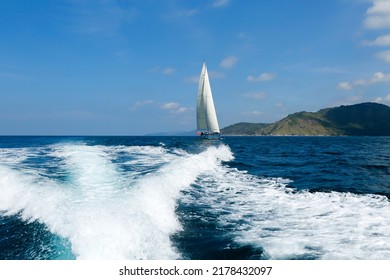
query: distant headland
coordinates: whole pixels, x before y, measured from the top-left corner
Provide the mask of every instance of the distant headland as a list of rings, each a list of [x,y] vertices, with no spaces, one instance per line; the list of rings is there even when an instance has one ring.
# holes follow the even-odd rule
[[[360,104],[321,109],[317,112],[298,112],[290,115],[276,122],[268,124],[266,123],[246,123],[244,122],[231,125],[221,130],[222,135],[245,135],[250,136],[271,135],[322,136],[390,136],[390,107],[382,104],[374,103],[362,103]]]

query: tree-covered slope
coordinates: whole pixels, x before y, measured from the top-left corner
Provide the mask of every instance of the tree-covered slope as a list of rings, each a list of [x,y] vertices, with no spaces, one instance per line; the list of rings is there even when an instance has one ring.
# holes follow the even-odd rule
[[[361,136],[365,135],[370,136],[390,136],[390,107],[382,104],[374,103],[362,103],[360,104],[323,109],[315,113],[309,112],[300,112],[292,114],[281,120],[271,124],[239,123],[223,129],[221,134],[228,135],[352,135]]]

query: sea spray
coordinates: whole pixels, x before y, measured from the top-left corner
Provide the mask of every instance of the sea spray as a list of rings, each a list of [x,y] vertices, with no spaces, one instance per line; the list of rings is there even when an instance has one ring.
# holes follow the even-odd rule
[[[61,167],[69,174],[66,181],[52,180],[38,174],[31,175],[4,165],[0,170],[0,190],[7,195],[1,196],[0,209],[7,215],[20,213],[23,220],[37,220],[46,225],[49,230],[70,241],[74,255],[80,259],[172,259],[181,258],[180,254],[170,240],[170,236],[181,228],[175,213],[175,209],[180,192],[188,187],[203,172],[216,168],[221,160],[229,160],[233,157],[227,146],[211,147],[199,154],[168,155],[169,159],[155,172],[131,180],[131,174],[120,168],[113,162],[118,155],[118,150],[122,153],[128,153],[129,157],[140,156],[140,153],[120,147],[89,146],[80,144],[53,146],[50,155],[61,160]],[[166,151],[159,147],[159,151],[153,149],[155,157],[167,157]]]
[[[112,137],[46,138],[14,137],[0,147],[0,222],[5,224],[1,228],[0,248],[3,258],[23,258],[136,259],[216,258],[327,259],[390,259],[389,235],[390,231],[390,204],[388,198],[374,193],[388,194],[388,138],[293,138],[243,137],[223,139],[229,146],[218,142],[200,141],[190,137],[176,138]],[[50,250],[58,250],[50,254],[41,244]],[[235,161],[230,150],[235,151]]]
[[[201,178],[196,183],[203,187],[192,189],[190,194],[183,198],[183,204],[196,205],[200,209],[205,205],[210,216],[218,216],[219,228],[227,233],[235,244],[260,248],[263,252],[261,258],[280,259],[390,259],[390,247],[387,241],[390,237],[390,203],[387,197],[378,195],[367,194],[363,195],[349,193],[331,192],[319,192],[297,191],[287,185],[292,181],[281,178],[263,178],[247,174],[246,172],[225,166],[221,166],[216,170],[211,170],[210,174]]]

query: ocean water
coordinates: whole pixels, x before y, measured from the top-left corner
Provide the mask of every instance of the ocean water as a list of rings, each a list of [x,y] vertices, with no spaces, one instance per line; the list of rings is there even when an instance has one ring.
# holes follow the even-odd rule
[[[220,141],[203,141],[193,137],[10,137],[0,137],[0,259],[158,259],[366,259],[390,259],[390,137],[225,137]]]

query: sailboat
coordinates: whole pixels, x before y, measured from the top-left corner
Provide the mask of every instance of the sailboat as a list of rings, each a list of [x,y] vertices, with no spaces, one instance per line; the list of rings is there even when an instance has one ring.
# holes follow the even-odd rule
[[[207,70],[206,63],[203,63],[203,65],[200,76],[199,83],[197,101],[197,134],[201,136],[201,138],[208,139],[220,139],[221,137],[215,108],[211,89]]]

